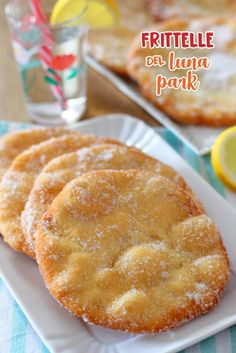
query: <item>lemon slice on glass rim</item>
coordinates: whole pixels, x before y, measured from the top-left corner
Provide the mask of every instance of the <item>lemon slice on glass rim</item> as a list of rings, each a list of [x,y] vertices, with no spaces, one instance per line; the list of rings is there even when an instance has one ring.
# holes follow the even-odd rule
[[[53,7],[52,12],[50,18],[50,25],[59,25],[68,21],[68,25],[75,25],[81,23],[85,23],[92,27],[109,27],[116,23],[119,17],[119,10],[115,1],[116,0],[58,0]]]
[[[213,167],[215,172],[220,179],[227,185],[232,189],[236,190],[236,126],[234,126],[225,130],[217,139],[214,144],[212,150],[211,158]]]

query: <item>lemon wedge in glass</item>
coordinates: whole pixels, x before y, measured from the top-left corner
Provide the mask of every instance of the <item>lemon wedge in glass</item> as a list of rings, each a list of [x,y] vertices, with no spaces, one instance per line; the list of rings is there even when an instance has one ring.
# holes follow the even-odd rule
[[[50,18],[50,25],[57,25],[63,23],[68,22],[68,25],[75,25],[81,23],[85,23],[92,27],[107,27],[111,26],[116,23],[119,17],[119,10],[115,1],[116,0],[58,0],[53,7],[52,12]]]
[[[236,190],[236,126],[224,130],[217,139],[214,144],[212,150],[211,158],[213,167],[215,172],[220,179],[227,185],[232,189]]]

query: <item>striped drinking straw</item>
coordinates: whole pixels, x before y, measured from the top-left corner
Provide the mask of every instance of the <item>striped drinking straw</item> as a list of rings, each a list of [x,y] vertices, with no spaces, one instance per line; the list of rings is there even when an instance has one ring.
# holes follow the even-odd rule
[[[39,58],[42,66],[45,71],[47,71],[47,75],[52,75],[49,69],[53,58],[52,52],[50,48],[54,43],[53,36],[48,26],[48,22],[43,12],[42,7],[39,0],[29,0],[30,7],[32,12],[36,19],[38,24],[41,25],[42,43],[43,43],[40,47],[38,53]],[[61,104],[63,109],[67,109],[67,102],[60,85],[56,86],[50,85],[52,92],[59,103]],[[58,74],[54,74],[53,78],[55,78],[59,85],[61,80]]]

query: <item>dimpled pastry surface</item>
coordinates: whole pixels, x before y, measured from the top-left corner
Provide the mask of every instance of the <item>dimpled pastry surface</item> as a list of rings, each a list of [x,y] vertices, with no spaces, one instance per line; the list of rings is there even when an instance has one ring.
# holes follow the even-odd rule
[[[34,129],[29,129],[12,132],[0,137],[0,180],[10,166],[14,159],[22,152],[30,147],[50,138],[62,135],[70,132],[71,131],[63,128],[32,128]]]
[[[30,248],[34,251],[34,241],[38,223],[52,201],[68,182],[82,174],[93,170],[112,169],[118,170],[119,169],[141,169],[150,171],[157,175],[162,175],[168,178],[184,189],[191,192],[184,180],[174,169],[147,155],[136,149],[126,146],[104,145],[99,145],[82,149],[76,152],[64,155],[52,160],[43,170],[36,180],[30,194],[24,210],[22,213],[22,227]]]
[[[236,58],[236,23],[233,19],[206,18],[204,19],[189,19],[183,20],[179,19],[162,22],[151,27],[147,30],[160,32],[171,31],[188,31],[196,33],[209,31],[214,33],[213,43],[215,44],[215,48],[211,49],[172,49],[148,48],[141,48],[139,36],[134,40],[129,52],[128,59],[128,71],[130,75],[138,84],[140,89],[144,96],[174,120],[180,123],[211,126],[228,126],[236,124],[236,102],[235,98],[236,90],[236,72],[235,68]],[[168,79],[171,77],[186,77],[188,69],[177,69],[173,72],[168,69],[169,53],[174,50],[176,58],[208,57],[211,66],[207,69],[200,69],[197,71],[193,71],[198,77],[200,83],[198,91],[168,88],[163,89],[160,96],[156,95],[156,77],[160,75],[164,76]],[[166,65],[159,67],[157,66],[145,67],[145,57],[155,55],[161,55],[166,62]]]
[[[35,180],[46,164],[52,159],[56,157],[79,149],[88,146],[108,142],[112,143],[112,141],[91,135],[83,135],[77,132],[75,132],[70,134],[50,139],[39,144],[31,147],[17,156],[7,172],[4,176],[0,184],[0,231],[5,241],[14,249],[23,252],[31,257],[31,251],[28,246],[26,239],[21,226],[21,214],[24,208]]]
[[[107,170],[87,173],[70,182],[54,200],[39,224],[36,240],[36,252],[38,263],[46,285],[52,295],[72,313],[92,323],[115,329],[137,333],[151,333],[164,331],[181,324],[211,310],[217,303],[229,279],[229,261],[216,226],[200,209],[188,193],[166,178],[138,170],[120,171]]]

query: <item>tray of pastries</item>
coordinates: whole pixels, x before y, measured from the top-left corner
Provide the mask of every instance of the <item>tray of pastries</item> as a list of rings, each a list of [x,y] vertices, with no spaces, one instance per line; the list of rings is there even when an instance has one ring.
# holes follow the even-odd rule
[[[197,153],[203,155],[209,152],[216,138],[225,127],[236,125],[236,103],[235,99],[236,87],[236,21],[234,17],[236,5],[235,1],[221,1],[216,3],[209,0],[199,2],[194,0],[190,1],[139,0],[134,2],[117,0],[120,10],[120,23],[112,28],[91,30],[89,36],[89,53],[87,59],[88,64],[114,84],[120,90],[144,109],[154,118],[174,133],[186,143]],[[172,49],[141,48],[139,35],[144,30],[161,32],[172,31],[189,31],[195,33],[210,31],[214,32],[215,49],[174,49],[177,57],[207,57],[210,61],[211,65],[208,70],[198,70],[200,86],[197,92],[189,91],[165,89],[160,96],[156,96],[156,75],[162,74],[167,77],[172,74],[167,67],[145,67],[145,56],[161,55],[165,60]],[[181,77],[186,70],[176,70],[174,75]]]

